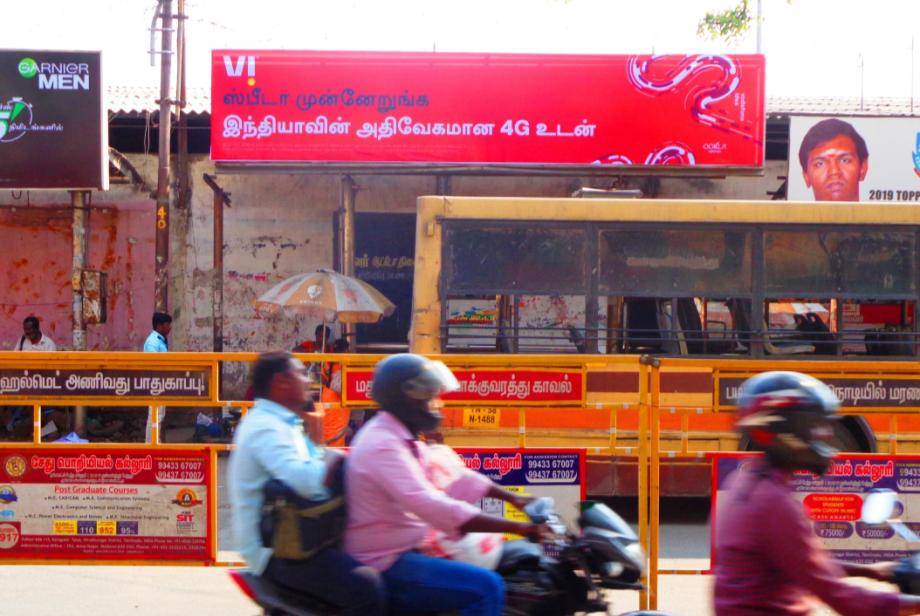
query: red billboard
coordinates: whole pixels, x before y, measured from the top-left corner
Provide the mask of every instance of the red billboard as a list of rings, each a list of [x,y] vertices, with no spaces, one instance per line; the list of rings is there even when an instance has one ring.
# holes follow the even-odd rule
[[[50,560],[181,561],[211,564],[216,558],[216,531],[212,514],[216,501],[213,474],[214,454],[206,449],[180,449],[122,446],[100,447],[7,447],[0,452],[0,563],[34,559]]]
[[[212,56],[211,158],[222,162],[334,162],[354,164],[416,163],[488,165],[654,165],[758,167],[763,165],[765,108],[763,55],[634,56],[215,50]]]
[[[495,369],[468,370],[455,369],[454,373],[460,385],[459,390],[444,395],[443,400],[451,405],[481,403],[518,405],[525,404],[580,404],[584,398],[583,375],[580,370],[527,369],[521,370]],[[372,369],[345,371],[345,403],[370,401],[370,395],[373,373]]]

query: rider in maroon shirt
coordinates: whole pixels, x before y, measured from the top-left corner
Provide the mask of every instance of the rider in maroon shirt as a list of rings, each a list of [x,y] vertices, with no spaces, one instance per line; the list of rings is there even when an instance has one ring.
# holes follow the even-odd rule
[[[864,589],[843,581],[846,575],[891,581],[893,564],[861,565],[836,562],[822,546],[791,487],[791,474],[798,469],[821,475],[827,470],[835,450],[823,441],[832,434],[831,422],[840,403],[827,386],[812,377],[792,372],[769,372],[749,379],[743,386],[737,426],[765,456],[745,466],[731,477],[727,495],[718,502],[715,548],[716,552],[714,603],[717,616],[744,616],[758,614],[798,616],[811,612],[811,598],[816,597],[844,616],[894,616],[920,613],[920,597]]]

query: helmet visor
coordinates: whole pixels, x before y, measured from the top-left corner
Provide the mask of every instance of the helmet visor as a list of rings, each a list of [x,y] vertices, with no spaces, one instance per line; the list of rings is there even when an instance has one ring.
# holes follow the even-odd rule
[[[460,386],[458,381],[448,367],[442,361],[427,361],[423,370],[415,377],[403,383],[402,390],[407,397],[417,400],[430,400],[442,394],[458,390]]]

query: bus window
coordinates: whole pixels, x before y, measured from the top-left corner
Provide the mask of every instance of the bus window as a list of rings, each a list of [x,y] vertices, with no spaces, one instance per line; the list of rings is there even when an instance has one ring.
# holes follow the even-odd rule
[[[448,350],[477,351],[494,351],[497,347],[498,320],[499,316],[498,302],[495,296],[485,296],[481,297],[465,297],[449,298],[447,302],[447,326],[445,346]]]
[[[887,295],[912,295],[916,292],[914,259],[915,249],[914,233],[909,232],[766,231],[765,236],[765,293],[785,297],[800,297],[818,294],[832,296],[837,293],[865,295],[872,298]]]
[[[702,297],[747,294],[751,293],[751,244],[748,232],[699,229],[679,229],[618,228],[601,230],[599,246],[599,286],[601,293],[613,295],[640,295],[658,297]]]
[[[515,334],[520,352],[549,352],[564,353],[587,352],[588,336],[585,331],[586,323],[585,307],[587,302],[585,296],[567,295],[522,295],[516,297]],[[606,319],[606,315],[601,315],[601,322]]]
[[[447,286],[451,294],[468,293],[512,293],[518,290],[531,293],[564,294],[584,293],[586,289],[585,233],[583,228],[556,228],[527,226],[477,226],[452,224],[445,226],[446,245],[444,269],[447,275]]]
[[[808,347],[801,352],[822,355],[837,355],[837,338],[834,334],[836,327],[835,319],[836,309],[835,303],[830,300],[811,300],[768,301],[765,311],[768,319],[768,333],[771,343],[791,346],[796,343]]]

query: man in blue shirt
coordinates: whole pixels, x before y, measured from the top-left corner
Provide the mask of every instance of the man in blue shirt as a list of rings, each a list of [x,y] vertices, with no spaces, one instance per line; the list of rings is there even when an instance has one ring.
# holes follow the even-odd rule
[[[254,367],[252,387],[256,403],[235,431],[234,442],[235,448],[229,460],[229,482],[234,528],[240,551],[251,571],[282,587],[311,595],[339,607],[345,615],[381,615],[385,613],[382,583],[378,573],[335,548],[326,548],[308,560],[291,560],[274,557],[271,549],[262,544],[259,526],[265,483],[272,478],[281,480],[304,498],[321,498],[327,495],[326,482],[333,463],[325,450],[315,445],[304,431],[304,420],[313,421],[311,414],[302,412],[311,403],[310,380],[306,366],[288,352],[261,354]]]
[[[153,353],[168,352],[168,345],[166,337],[171,331],[172,318],[169,314],[158,312],[154,312],[152,319],[152,325],[153,329],[145,341],[143,348],[144,352]],[[151,443],[153,439],[153,434],[152,407],[148,409],[148,415],[145,433],[145,443]],[[158,425],[162,424],[166,412],[165,408],[161,407],[158,416]]]
[[[166,337],[171,331],[172,319],[170,315],[165,313],[155,312],[152,318],[152,324],[153,330],[146,339],[143,348],[143,352],[168,352],[168,345]]]

